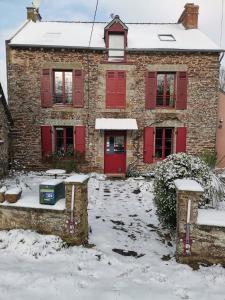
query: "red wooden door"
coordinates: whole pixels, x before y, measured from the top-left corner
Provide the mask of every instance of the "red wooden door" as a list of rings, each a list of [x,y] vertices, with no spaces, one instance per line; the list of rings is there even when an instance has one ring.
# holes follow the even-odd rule
[[[106,131],[105,133],[104,154],[104,172],[107,174],[125,174],[126,172],[126,132],[124,131]]]

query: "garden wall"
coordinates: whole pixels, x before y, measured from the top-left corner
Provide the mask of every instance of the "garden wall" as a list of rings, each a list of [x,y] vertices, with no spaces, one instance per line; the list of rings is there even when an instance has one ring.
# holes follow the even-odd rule
[[[66,196],[64,209],[60,210],[55,209],[53,205],[50,209],[48,204],[46,209],[43,204],[41,208],[16,206],[12,204],[9,205],[4,203],[0,205],[0,230],[9,230],[17,228],[20,229],[28,229],[36,231],[40,233],[60,236],[65,242],[71,245],[79,245],[85,243],[88,237],[88,224],[87,207],[88,203],[87,188],[88,176],[84,175],[74,175],[65,180],[65,188]],[[76,222],[74,233],[70,233],[69,228],[67,223],[70,219],[71,213],[71,200],[72,186],[75,185],[74,219]]]
[[[177,194],[177,218],[176,247],[176,260],[181,263],[186,263],[193,266],[203,263],[208,264],[215,264],[219,263],[225,266],[225,212],[218,211],[214,209],[198,209],[199,200],[203,192],[203,188],[196,182],[192,180],[181,180],[177,179],[175,183]],[[191,200],[190,215],[190,253],[188,250],[188,241],[186,233],[186,229],[188,206],[189,199]]]

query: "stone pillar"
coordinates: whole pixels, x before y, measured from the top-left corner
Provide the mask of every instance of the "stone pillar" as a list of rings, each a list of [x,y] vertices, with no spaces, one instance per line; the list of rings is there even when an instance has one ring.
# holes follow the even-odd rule
[[[89,175],[73,175],[65,180],[66,205],[66,213],[68,217],[67,224],[68,225],[65,231],[63,238],[68,244],[75,245],[79,245],[87,242],[88,236],[88,216],[87,212],[88,200],[87,187]],[[74,206],[73,217],[71,221],[71,210],[72,188],[73,184],[75,186],[74,201]],[[75,221],[75,228],[74,233],[69,231],[69,222]]]
[[[194,227],[196,226],[198,214],[198,208],[199,200],[202,195],[204,191],[200,184],[193,180],[185,179],[178,179],[174,181],[176,189],[177,195],[176,207],[177,217],[176,241],[176,261],[183,263],[187,263],[191,262],[192,251],[194,250],[194,235],[193,237]],[[190,242],[191,246],[190,251],[190,255],[187,254],[185,250],[185,245],[186,225],[187,221],[188,203],[191,199],[190,220]]]

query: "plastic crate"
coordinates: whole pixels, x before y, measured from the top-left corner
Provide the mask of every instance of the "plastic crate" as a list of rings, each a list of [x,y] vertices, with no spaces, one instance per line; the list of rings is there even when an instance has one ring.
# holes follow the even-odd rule
[[[54,205],[59,199],[65,198],[65,186],[63,181],[59,179],[52,179],[41,183],[39,187],[39,196],[40,204]]]

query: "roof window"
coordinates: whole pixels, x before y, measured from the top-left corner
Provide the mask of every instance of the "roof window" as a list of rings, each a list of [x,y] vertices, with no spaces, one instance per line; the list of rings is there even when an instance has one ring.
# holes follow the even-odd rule
[[[161,42],[162,41],[176,41],[176,40],[172,34],[159,34],[158,36]]]

